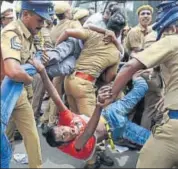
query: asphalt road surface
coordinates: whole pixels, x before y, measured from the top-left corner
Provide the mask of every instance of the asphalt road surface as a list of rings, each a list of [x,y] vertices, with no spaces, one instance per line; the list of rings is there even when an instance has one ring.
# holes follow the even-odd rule
[[[56,148],[52,148],[47,144],[45,140],[41,134],[41,129],[39,129],[39,133],[41,142],[42,153],[43,161],[43,168],[82,168],[84,165],[83,161],[77,160],[61,152]],[[113,151],[108,148],[107,149],[107,155],[108,155],[114,159],[115,163],[115,165],[111,168],[135,168],[137,159],[138,157],[138,152],[136,151],[127,151],[123,153],[120,153],[116,151]],[[25,148],[23,142],[16,142],[15,144],[15,148],[14,153],[26,153]],[[28,168],[28,165],[26,165],[18,163],[12,158],[10,168]],[[109,168],[111,167],[101,166],[101,168]]]
[[[84,162],[71,157],[63,153],[56,148],[53,148],[48,145],[43,137],[41,133],[41,129],[39,128],[38,128],[40,139],[42,152],[43,168],[83,168],[85,164]],[[138,159],[138,152],[136,151],[128,151],[121,153],[118,152],[114,150],[114,151],[108,148],[107,147],[106,153],[107,151],[107,155],[108,155],[113,159],[115,163],[113,167],[100,166],[102,167],[100,168],[135,168],[137,159]],[[19,153],[27,154],[26,153],[25,148],[23,142],[23,141],[19,142],[15,142],[15,145],[14,154]],[[29,168],[28,165],[24,164],[26,165],[17,162],[12,158],[10,166],[10,168]],[[42,110],[45,111],[47,104],[47,102],[45,101],[42,106]]]

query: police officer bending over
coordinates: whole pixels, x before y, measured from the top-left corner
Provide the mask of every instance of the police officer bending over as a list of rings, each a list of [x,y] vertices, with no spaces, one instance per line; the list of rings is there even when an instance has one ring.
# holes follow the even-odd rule
[[[52,4],[48,1],[22,1],[22,10],[20,19],[12,22],[5,27],[1,35],[1,41],[2,55],[4,62],[5,75],[17,82],[22,82],[26,85],[32,84],[33,78],[26,73],[21,67],[20,65],[27,63],[29,59],[33,57],[33,55],[36,51],[33,42],[33,36],[38,33],[44,24],[44,20],[50,20],[51,18],[49,14],[50,10]],[[31,106],[27,98],[27,92],[24,87],[24,89],[13,111],[12,116],[15,122],[18,129],[23,136],[24,142],[28,156],[29,162],[29,168],[41,168],[42,163],[40,143],[35,121],[33,111]],[[44,57],[44,61],[48,61],[45,59]]]

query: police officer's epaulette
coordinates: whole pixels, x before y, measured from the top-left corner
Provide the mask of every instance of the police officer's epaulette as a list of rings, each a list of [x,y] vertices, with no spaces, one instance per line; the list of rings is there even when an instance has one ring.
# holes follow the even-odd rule
[[[13,36],[15,37],[11,38],[11,47],[12,49],[21,50],[22,46],[21,44],[16,41],[17,36]]]

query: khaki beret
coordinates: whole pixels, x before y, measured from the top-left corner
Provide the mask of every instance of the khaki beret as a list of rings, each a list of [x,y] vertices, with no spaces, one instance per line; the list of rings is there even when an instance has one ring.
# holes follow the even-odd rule
[[[87,16],[89,16],[89,11],[85,9],[76,9],[78,10],[74,13],[73,18],[74,20],[78,20],[83,18]]]
[[[143,10],[149,10],[153,15],[154,10],[153,9],[150,5],[144,5],[140,6],[137,10],[137,14],[139,15],[139,13]]]
[[[13,12],[13,10],[11,9],[9,9],[5,11],[1,14],[1,18],[13,18],[14,17]]]
[[[71,7],[69,3],[65,1],[55,1],[54,4],[54,9],[56,14],[62,14],[66,12],[67,10],[71,9]]]

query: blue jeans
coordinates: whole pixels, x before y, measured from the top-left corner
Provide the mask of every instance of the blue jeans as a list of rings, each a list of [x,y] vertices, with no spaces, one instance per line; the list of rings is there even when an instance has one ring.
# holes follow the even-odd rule
[[[133,82],[133,89],[123,98],[113,103],[108,106],[103,110],[102,114],[105,118],[109,124],[112,131],[112,134],[113,140],[117,140],[119,138],[124,138],[130,141],[139,145],[143,145],[149,137],[150,135],[150,131],[136,124],[129,121],[127,116],[133,109],[136,105],[145,95],[148,89],[148,86],[145,80],[141,77],[134,79]]]

